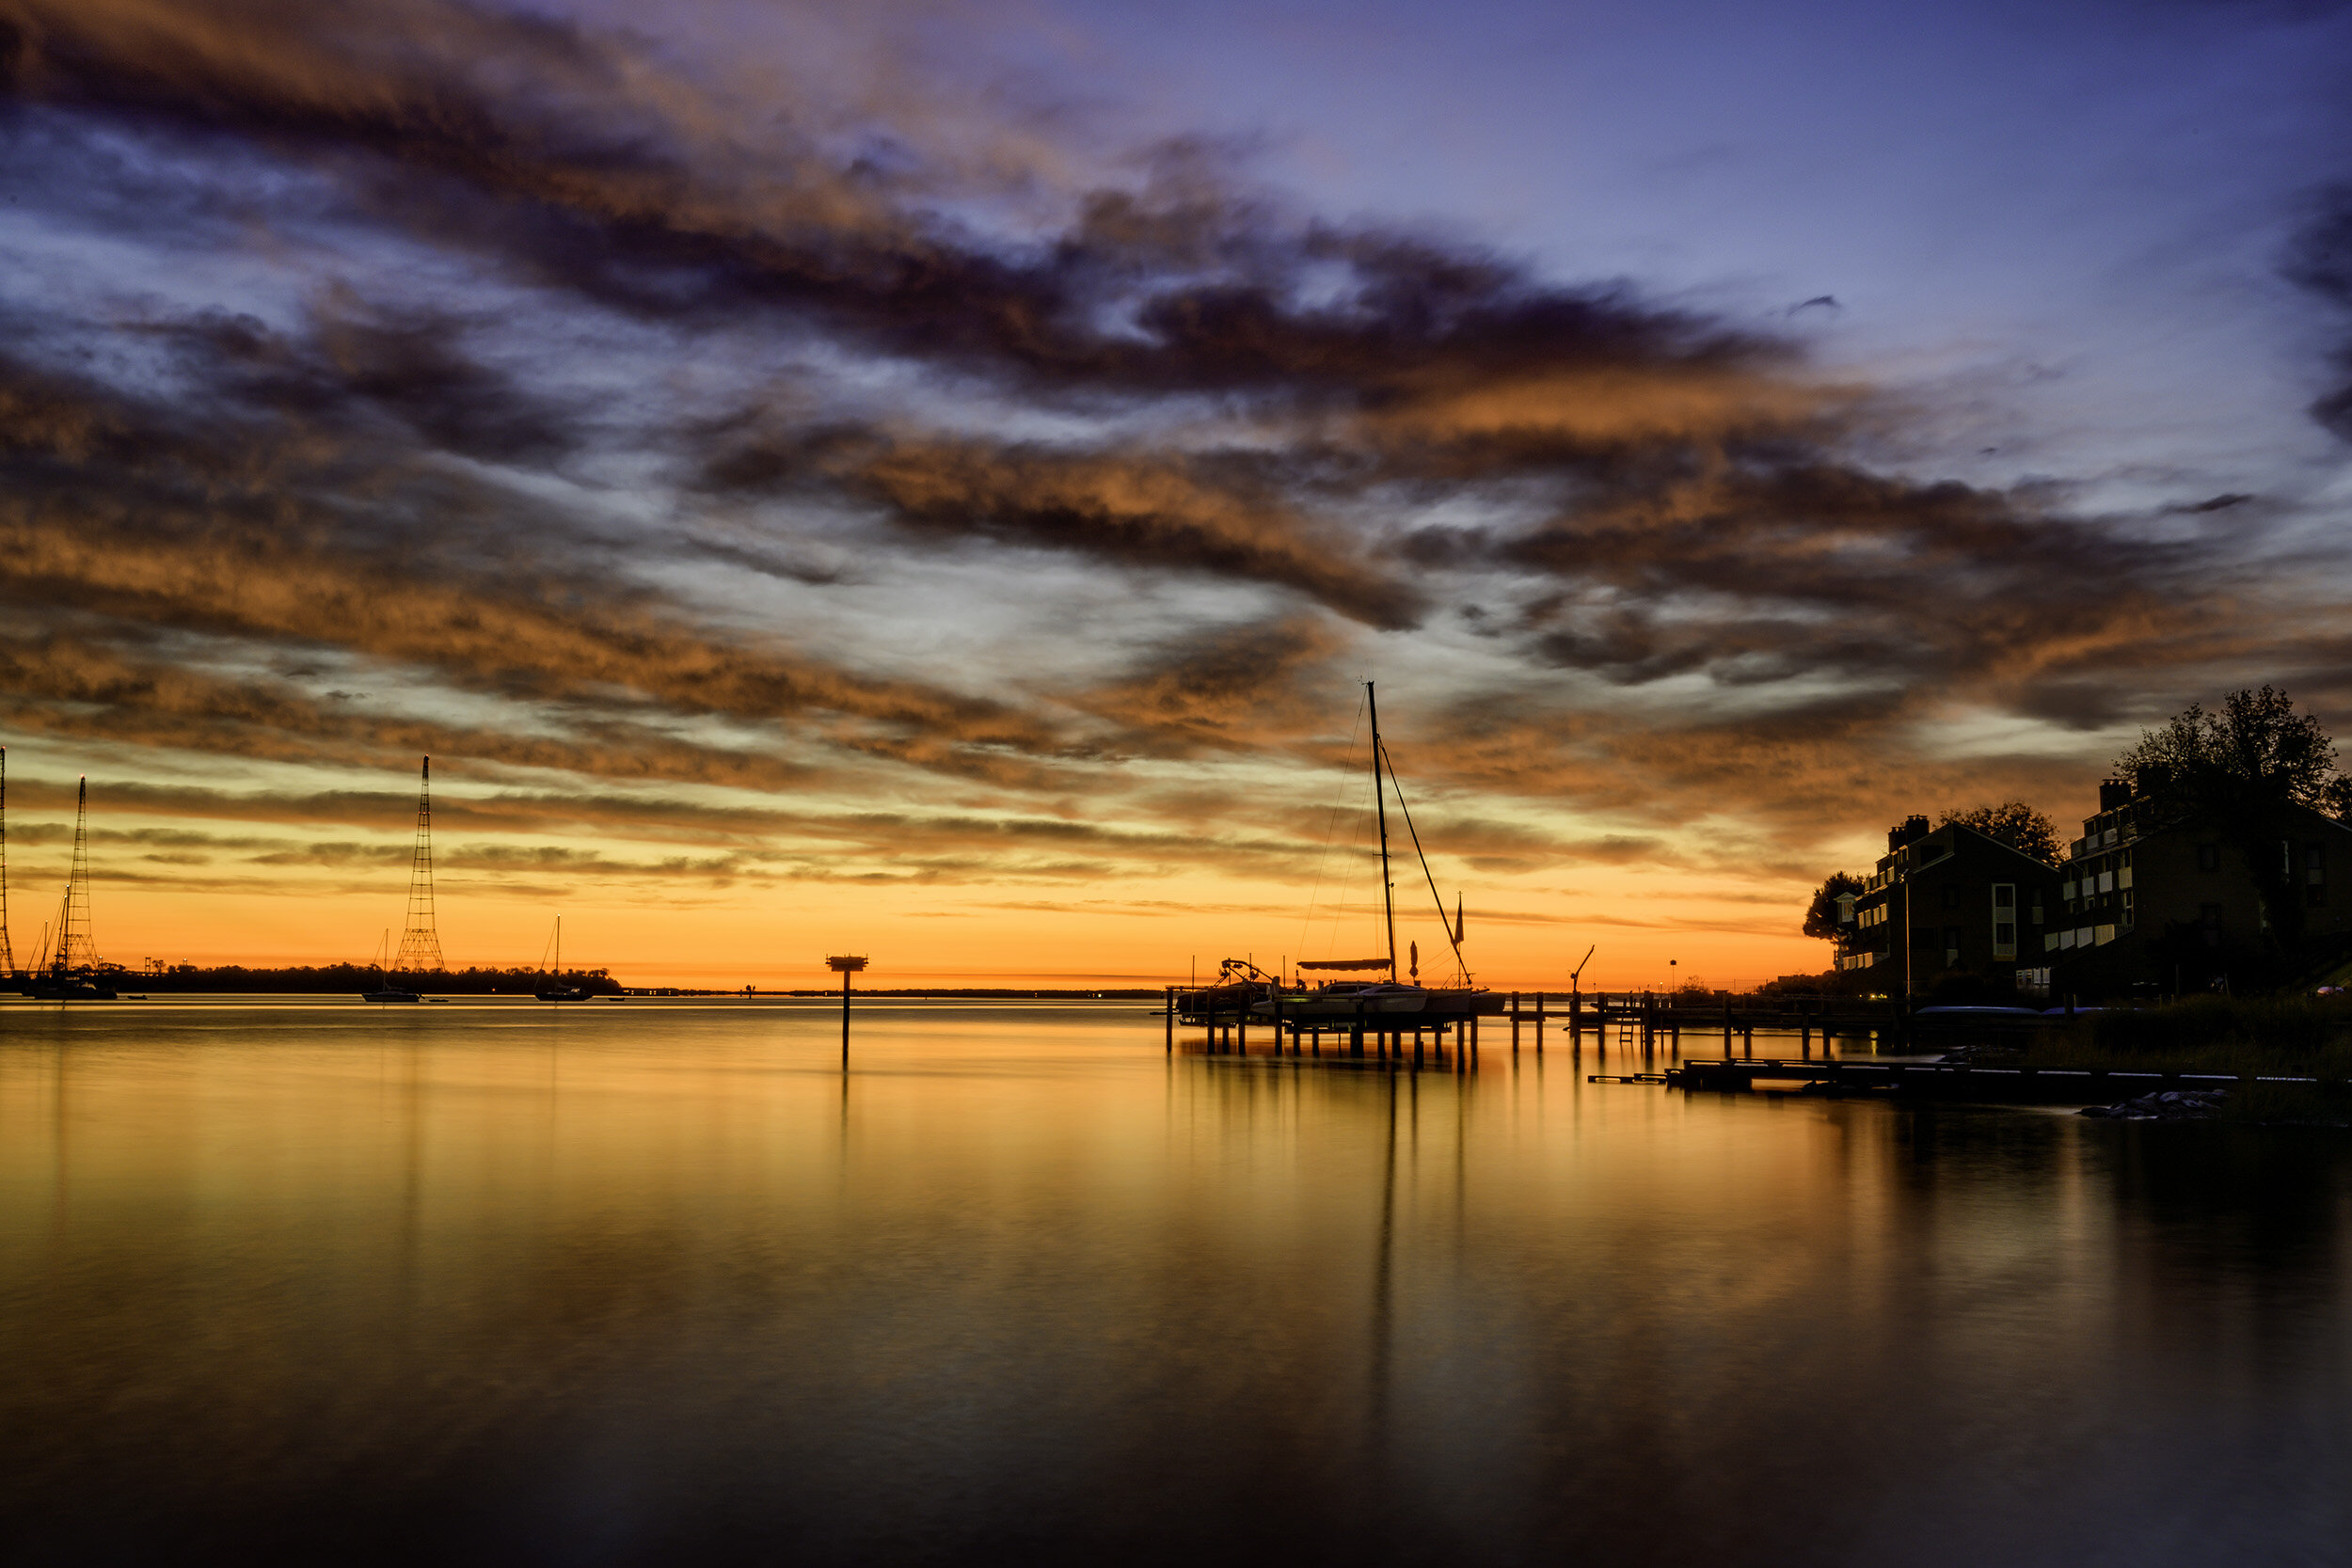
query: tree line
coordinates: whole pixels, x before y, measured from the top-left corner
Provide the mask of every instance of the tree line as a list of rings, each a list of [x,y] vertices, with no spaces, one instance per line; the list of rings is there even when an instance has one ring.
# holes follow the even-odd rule
[[[455,995],[527,993],[550,985],[573,986],[596,994],[619,995],[624,988],[602,968],[554,973],[534,968],[481,968],[426,973],[405,971],[389,974],[371,965],[347,963],[314,966],[256,967],[226,965],[165,964],[151,961],[144,970],[122,970],[110,978],[117,987],[135,985],[152,992],[237,992],[280,994],[328,994],[378,990],[389,980],[412,990]]]

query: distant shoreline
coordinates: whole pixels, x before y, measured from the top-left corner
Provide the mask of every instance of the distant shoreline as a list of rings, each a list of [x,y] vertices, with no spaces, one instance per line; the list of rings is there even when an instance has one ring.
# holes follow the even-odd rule
[[[525,995],[557,984],[580,988],[596,997],[838,998],[838,987],[754,989],[679,986],[627,986],[601,969],[553,974],[532,969],[471,969],[427,975],[389,975],[370,966],[340,965],[257,968],[183,965],[158,973],[123,970],[98,976],[108,987],[123,994],[169,994],[331,995],[372,991],[392,982],[421,994],[454,996]],[[860,999],[1160,1001],[1167,995],[1164,988],[919,987],[860,989],[853,993]]]

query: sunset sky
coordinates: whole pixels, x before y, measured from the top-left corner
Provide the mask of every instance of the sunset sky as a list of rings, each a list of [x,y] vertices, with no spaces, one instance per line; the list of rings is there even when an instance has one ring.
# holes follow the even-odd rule
[[[115,961],[362,962],[403,914],[419,757],[433,754],[441,942],[453,965],[536,962],[560,913],[567,958],[636,984],[821,985],[827,951],[871,951],[870,984],[1153,984],[1216,962],[1377,951],[1360,682],[1377,680],[1382,724],[1445,903],[1460,895],[1482,983],[1554,984],[1596,943],[1585,985],[1740,984],[1827,964],[1797,924],[1825,872],[1867,867],[1893,819],[2014,796],[2078,819],[2109,759],[2167,713],[2268,681],[2352,737],[2352,8],[2310,3],[1254,4],[460,5],[436,0],[0,0],[0,743],[7,745],[8,928],[24,962],[63,892],[76,777],[89,777],[96,946]],[[1442,947],[1427,885],[1404,863],[1400,939]]]

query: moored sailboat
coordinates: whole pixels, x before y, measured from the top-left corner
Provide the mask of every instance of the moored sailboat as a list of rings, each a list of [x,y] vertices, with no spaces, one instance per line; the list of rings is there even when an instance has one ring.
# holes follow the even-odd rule
[[[380,960],[389,947],[389,929],[387,929],[371,962],[377,979],[374,988],[359,993],[363,1001],[378,1005],[410,1003],[420,1003],[423,1000],[420,994],[393,984],[386,975]]]
[[[1371,729],[1371,763],[1379,845],[1383,922],[1387,950],[1383,957],[1350,959],[1299,960],[1293,979],[1268,975],[1239,960],[1227,960],[1219,975],[1226,985],[1249,989],[1249,1001],[1205,999],[1205,1006],[1227,1010],[1245,1004],[1252,1014],[1302,1023],[1345,1019],[1410,1016],[1412,1026],[1422,1027],[1502,1013],[1503,999],[1474,984],[1460,956],[1463,929],[1460,903],[1449,923],[1379,733],[1374,682],[1364,684]],[[1396,920],[1386,802],[1392,789],[1454,954],[1459,985],[1425,986],[1419,982],[1418,944],[1410,944],[1409,980],[1398,978]],[[1330,974],[1336,977],[1311,985],[1304,977],[1309,971]],[[1337,974],[1378,974],[1373,979],[1343,979]]]
[[[88,889],[90,877],[87,849],[87,779],[80,781],[69,880],[57,920],[54,951],[47,953],[26,986],[26,993],[36,999],[56,1001],[117,1000],[118,992],[104,981],[122,968],[99,959],[91,932]]]
[[[553,937],[554,965],[554,982],[538,988],[534,993],[538,1000],[554,1003],[589,1001],[593,998],[593,992],[580,986],[563,984],[561,963],[561,916],[555,919]],[[547,970],[543,960],[543,974]]]

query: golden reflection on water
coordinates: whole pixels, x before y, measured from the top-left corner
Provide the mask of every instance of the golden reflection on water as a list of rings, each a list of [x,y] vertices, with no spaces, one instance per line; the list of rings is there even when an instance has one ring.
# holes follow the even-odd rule
[[[1604,1553],[1615,1560],[1765,1560],[1793,1542],[1811,1561],[2200,1560],[2207,1548],[2296,1561],[2352,1538],[2345,1494],[2352,1331],[2344,1283],[2350,1163],[2340,1136],[2099,1125],[2051,1113],[1701,1096],[1582,1081],[1589,1060],[1489,1047],[1474,1074],[1168,1053],[1142,1006],[866,1006],[846,1077],[827,1006],[629,1003],[581,1007],[185,1005],[0,1009],[0,1544],[21,1560],[152,1560],[161,1544],[290,1557],[578,1561],[707,1557],[903,1560],[1002,1551],[1173,1560],[1209,1553],[1428,1560]]]

